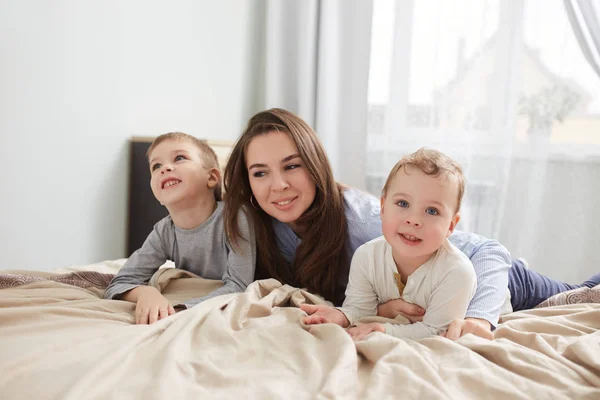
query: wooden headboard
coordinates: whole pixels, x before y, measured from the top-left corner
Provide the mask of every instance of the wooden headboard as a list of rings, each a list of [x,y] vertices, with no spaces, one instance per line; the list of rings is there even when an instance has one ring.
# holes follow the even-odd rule
[[[150,172],[146,155],[148,149],[155,137],[133,137],[130,141],[130,166],[129,191],[127,249],[127,257],[140,248],[145,240],[152,230],[154,225],[161,219],[168,215],[167,209],[156,200],[150,188]],[[222,172],[234,143],[230,141],[214,140],[207,140],[208,144],[213,148],[218,158]]]

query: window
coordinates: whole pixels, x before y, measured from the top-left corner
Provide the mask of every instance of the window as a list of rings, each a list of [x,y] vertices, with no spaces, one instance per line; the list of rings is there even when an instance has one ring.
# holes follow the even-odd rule
[[[527,0],[525,4],[523,33],[524,39],[522,62],[523,79],[516,136],[519,143],[527,144],[535,129],[547,131],[552,152],[577,157],[600,154],[600,79],[583,55],[569,21],[562,1]]]

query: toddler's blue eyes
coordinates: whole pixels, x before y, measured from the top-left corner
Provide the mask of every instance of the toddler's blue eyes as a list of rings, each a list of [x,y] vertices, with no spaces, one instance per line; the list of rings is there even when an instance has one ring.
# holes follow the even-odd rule
[[[174,161],[177,161],[184,160],[187,158],[183,157],[185,156],[179,155],[175,157]]]
[[[433,216],[438,215],[440,214],[438,209],[432,207],[428,207],[425,211],[428,215],[432,215]],[[402,208],[409,208],[409,204],[408,201],[404,200],[400,200],[396,202],[397,205]]]
[[[157,163],[156,163],[152,166],[151,170],[154,171],[160,168],[161,166],[161,164]]]

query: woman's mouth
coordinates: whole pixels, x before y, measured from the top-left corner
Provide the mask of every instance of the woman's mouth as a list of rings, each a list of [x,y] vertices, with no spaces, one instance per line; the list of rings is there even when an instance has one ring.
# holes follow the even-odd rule
[[[273,201],[272,203],[278,210],[282,211],[286,211],[292,208],[295,202],[295,200],[299,197],[295,197],[289,198],[277,200],[278,201]]]

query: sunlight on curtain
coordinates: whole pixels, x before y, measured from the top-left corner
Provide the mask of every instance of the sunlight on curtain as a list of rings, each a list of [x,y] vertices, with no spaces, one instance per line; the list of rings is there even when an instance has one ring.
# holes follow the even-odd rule
[[[369,101],[369,148],[368,189],[375,193],[380,190],[391,166],[404,154],[423,146],[437,148],[459,160],[468,173],[470,185],[465,200],[462,226],[492,236],[498,228],[493,214],[484,215],[483,202],[495,201],[494,208],[501,209],[503,198],[496,193],[504,188],[512,142],[506,139],[508,132],[514,129],[514,119],[494,119],[495,115],[504,115],[507,108],[515,108],[514,83],[505,81],[518,78],[508,73],[510,51],[515,45],[509,36],[511,26],[507,24],[499,29],[499,1],[464,0],[458,7],[455,2],[435,1],[376,1],[374,6]],[[497,159],[485,158],[486,168],[479,168],[481,156],[488,156],[493,153],[502,156]],[[502,54],[503,62],[497,62]]]
[[[369,85],[367,189],[378,196],[389,170],[402,155],[424,146],[436,148],[457,159],[465,169],[468,181],[460,228],[498,239],[516,256],[525,256],[534,268],[556,278],[573,281],[597,270],[600,258],[595,248],[600,232],[600,226],[589,222],[600,220],[600,213],[593,205],[600,194],[600,90],[600,80],[582,54],[561,0],[459,0],[451,2],[440,0],[376,0],[374,4]]]

